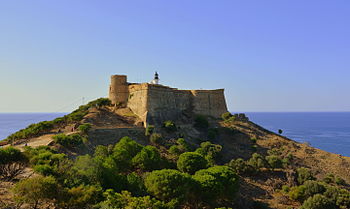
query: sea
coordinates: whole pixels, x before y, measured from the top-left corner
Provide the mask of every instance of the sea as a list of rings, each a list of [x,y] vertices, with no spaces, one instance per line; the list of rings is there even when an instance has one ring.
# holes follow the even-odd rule
[[[282,135],[299,142],[304,143],[308,143],[312,146],[326,151],[350,157],[350,112],[300,112],[284,113],[280,112],[276,113],[266,112],[248,112],[246,114],[250,120],[267,129],[276,133],[277,133],[280,128],[283,132]]]
[[[246,114],[250,120],[271,131],[276,132],[281,128],[283,131],[282,135],[302,143],[307,142],[312,146],[330,152],[350,157],[350,112],[295,112],[291,113],[283,112],[276,113],[264,112],[247,112]],[[30,124],[39,122],[45,120],[50,120],[62,116],[68,113],[0,113],[0,139],[5,139],[8,135],[26,127]]]

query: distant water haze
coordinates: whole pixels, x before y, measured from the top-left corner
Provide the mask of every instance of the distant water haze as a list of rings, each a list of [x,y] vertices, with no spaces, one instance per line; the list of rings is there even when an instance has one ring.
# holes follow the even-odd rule
[[[283,130],[283,135],[299,142],[309,142],[314,147],[322,149],[326,151],[339,154],[350,157],[350,112],[322,112],[318,113],[314,112],[292,113],[249,112],[246,113],[250,120],[271,131],[277,132],[279,128]],[[0,139],[3,139],[12,133],[24,128],[30,124],[39,122],[45,120],[50,120],[62,116],[68,113],[0,113]]]

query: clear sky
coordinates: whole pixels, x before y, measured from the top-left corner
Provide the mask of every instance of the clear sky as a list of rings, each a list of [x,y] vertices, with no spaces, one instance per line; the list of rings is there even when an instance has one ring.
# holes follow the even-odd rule
[[[216,1],[194,0],[159,1],[153,0],[128,1],[106,0],[99,1],[83,0],[38,1],[34,0],[0,0],[0,112],[43,112],[70,111],[81,103],[82,96],[88,100],[107,96],[110,74],[127,74],[130,82],[147,82],[152,79],[155,69],[159,72],[162,84],[185,89],[207,89],[224,88],[229,109],[234,112],[255,111],[350,111],[350,0],[224,0]]]

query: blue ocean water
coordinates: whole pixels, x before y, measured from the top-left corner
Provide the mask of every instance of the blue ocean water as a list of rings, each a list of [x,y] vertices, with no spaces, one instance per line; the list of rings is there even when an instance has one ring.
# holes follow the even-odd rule
[[[36,123],[42,121],[48,120],[52,120],[58,117],[60,117],[68,113],[0,113],[0,140],[4,139],[11,134],[19,130],[24,128],[33,123]]]
[[[250,120],[271,131],[278,132],[278,128],[283,130],[282,135],[299,142],[309,142],[314,147],[322,149],[326,151],[339,154],[350,157],[350,112],[327,112],[279,113],[254,113],[250,112],[245,114],[250,118]]]
[[[325,150],[329,152],[335,153],[350,157],[350,112],[314,113],[257,113],[249,112],[245,114],[250,118],[250,120],[271,131],[276,132],[280,129],[284,130],[282,135],[300,142],[309,142],[311,146]],[[0,139],[3,139],[12,133],[29,125],[29,124],[39,122],[45,120],[51,120],[64,115],[67,113],[0,113]]]

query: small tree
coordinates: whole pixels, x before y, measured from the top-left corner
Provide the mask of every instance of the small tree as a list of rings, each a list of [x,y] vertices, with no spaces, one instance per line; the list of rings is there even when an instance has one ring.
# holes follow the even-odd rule
[[[307,168],[303,167],[297,169],[297,180],[299,184],[300,185],[304,183],[305,181],[310,180],[315,180],[314,176],[312,174],[311,170]]]
[[[252,166],[248,165],[248,163],[241,158],[237,158],[239,159],[234,159],[229,162],[229,166],[238,174],[242,175],[243,174],[248,174],[253,172],[254,168]]]
[[[267,166],[267,162],[266,161],[261,155],[257,153],[253,153],[252,157],[249,159],[248,164],[254,168],[254,169],[259,170],[261,168],[265,168]]]
[[[282,129],[279,129],[278,132],[280,135],[284,132],[283,131]]]
[[[81,133],[86,135],[88,132],[92,127],[93,126],[89,123],[85,123],[81,125],[78,127],[78,129]]]
[[[334,209],[336,208],[335,204],[330,201],[329,199],[324,196],[320,194],[317,194],[312,197],[308,198],[303,204],[301,208],[302,209]]]
[[[132,159],[132,163],[134,167],[139,168],[143,170],[151,170],[159,168],[161,163],[161,157],[159,152],[156,147],[150,146],[149,145],[144,147],[143,147],[141,151]]]
[[[202,194],[202,198],[206,200],[218,200],[216,201],[225,200],[233,200],[237,191],[239,186],[238,181],[238,177],[234,171],[230,167],[226,166],[216,166],[197,171],[193,177],[200,185]]]
[[[187,152],[182,154],[181,154],[178,159],[177,164],[178,169],[182,171],[190,174],[194,174],[197,171],[201,169],[207,168],[208,164],[208,161],[201,155],[195,152]]]
[[[273,169],[277,168],[281,168],[283,167],[283,163],[281,158],[275,155],[269,155],[271,156],[267,156],[266,159],[266,160],[271,168]]]
[[[36,209],[40,203],[54,198],[57,193],[57,183],[54,177],[51,176],[47,177],[46,177],[39,176],[31,178],[22,180],[15,185],[13,189],[14,195],[14,199],[19,203],[26,203],[31,205],[33,209]]]
[[[182,173],[176,170],[168,169],[161,170],[157,170],[150,173],[146,176],[145,181],[145,185],[148,192],[157,198],[161,200],[169,201],[173,199],[179,199],[185,201],[186,199],[191,197],[191,192],[194,192],[195,183],[190,175]]]

